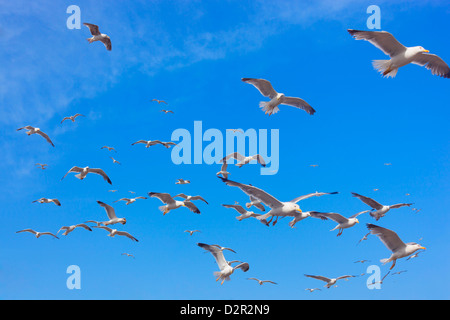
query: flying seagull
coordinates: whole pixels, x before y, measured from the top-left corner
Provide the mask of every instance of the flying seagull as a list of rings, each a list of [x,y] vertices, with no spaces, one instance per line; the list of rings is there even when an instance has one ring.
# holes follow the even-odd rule
[[[369,214],[377,221],[385,215],[390,209],[394,209],[399,208],[406,206],[410,206],[414,203],[402,203],[393,205],[385,206],[387,205],[382,205],[374,200],[368,197],[352,192],[353,196],[358,198],[363,202],[373,208],[373,209]]]
[[[390,271],[388,271],[383,277],[380,281],[378,281],[368,284],[369,285],[382,284],[384,280],[390,273]]]
[[[153,102],[157,102],[159,105],[160,103],[169,104],[167,102],[163,100],[154,99],[150,100]]]
[[[343,231],[343,229],[349,228],[353,226],[360,221],[356,218],[360,215],[369,212],[369,210],[367,210],[355,214],[348,218],[345,217],[337,213],[321,213],[323,217],[324,216],[334,221],[339,224],[333,229],[329,231],[335,231],[333,230],[339,229],[337,236],[341,235]]]
[[[219,177],[223,182],[230,186],[234,186],[239,188],[245,193],[249,196],[253,197],[260,201],[271,209],[268,213],[262,215],[257,217],[258,220],[269,219],[267,218],[272,217],[268,222],[270,223],[274,216],[278,217],[291,216],[296,217],[302,214],[302,211],[297,203],[302,200],[315,196],[320,196],[330,194],[335,194],[338,192],[327,193],[321,192],[317,192],[301,196],[294,199],[288,202],[282,202],[278,200],[274,197],[261,189],[253,186],[240,183]],[[274,224],[277,222],[275,220]],[[304,216],[306,217],[310,215]]]
[[[418,257],[418,255],[422,252],[424,251],[420,251],[408,257],[406,260],[408,260]]]
[[[104,146],[100,148],[102,149],[106,149],[105,148],[109,150],[107,151],[113,151],[111,150],[117,151],[112,147]]]
[[[162,144],[164,147],[169,148],[170,148],[171,145],[176,145],[175,143],[171,142],[163,142],[159,140],[140,140],[133,143],[132,144],[132,145],[141,144],[145,144],[147,149],[148,148],[151,146],[158,144]]]
[[[176,195],[175,194],[174,198],[176,197],[180,197],[185,199],[185,201],[189,201],[198,200],[204,201],[207,205],[209,203],[202,197],[198,195],[196,196],[185,195],[184,193],[181,193]]]
[[[450,68],[439,56],[432,54],[421,46],[410,47],[406,47],[396,40],[393,35],[385,31],[364,31],[348,29],[348,32],[357,40],[367,40],[391,58],[390,60],[373,60],[373,66],[385,77],[395,77],[399,68],[411,63],[423,66],[430,70],[433,75],[437,75],[446,78],[450,78]]]
[[[175,184],[190,184],[190,180],[179,179],[178,178],[176,183],[175,181]]]
[[[101,41],[105,46],[108,51],[111,51],[112,47],[110,37],[105,34],[100,33],[98,25],[88,23],[82,23],[89,28],[90,32],[92,35],[92,37],[87,39],[89,43],[91,43],[95,41]]]
[[[202,232],[199,230],[186,230],[183,232],[187,232],[192,236],[193,233],[198,232]]]
[[[80,116],[86,117],[83,115],[78,113],[74,115],[73,116],[65,117],[62,119],[61,124],[66,120],[72,120],[70,121],[75,122],[75,119]]]
[[[257,214],[252,211],[248,211],[244,209],[241,205],[236,205],[221,204],[226,208],[232,208],[236,210],[236,211],[240,213],[240,215],[235,218],[240,221],[251,217],[257,218],[261,214]],[[269,223],[264,219],[260,220],[259,221],[267,226],[269,226]]]
[[[160,110],[160,111],[166,114],[171,113],[175,113],[171,110],[165,110],[164,109]]]
[[[191,211],[195,213],[200,214],[200,210],[191,202],[186,200],[182,201],[174,200],[172,196],[171,195],[167,193],[162,193],[150,192],[147,194],[151,197],[155,197],[162,201],[165,205],[159,207],[159,210],[163,212],[163,215],[167,214],[169,211],[182,207],[186,207]]]
[[[247,280],[254,280],[258,282],[260,284],[258,285],[263,285],[265,283],[269,283],[276,284],[278,283],[268,280],[260,280],[256,278],[247,278]]]
[[[226,260],[221,249],[216,246],[206,244],[202,243],[197,243],[198,246],[210,252],[214,257],[221,271],[213,272],[216,277],[216,281],[222,279],[221,285],[225,281],[229,281],[231,275],[236,269],[240,269],[246,272],[249,270],[249,264],[245,262],[237,265],[233,267]]]
[[[53,147],[55,147],[53,143],[47,134],[46,134],[39,129],[41,128],[37,128],[30,126],[24,126],[26,127],[18,128],[17,131],[19,131],[25,129],[30,131],[28,131],[26,132],[29,137],[32,134],[37,134],[41,136],[47,140]]]
[[[121,165],[121,163],[113,158],[114,157],[110,157],[113,161],[113,163],[117,163],[117,164]]]
[[[263,157],[262,156],[258,154],[251,156],[246,157],[237,152],[235,152],[228,155],[221,160],[220,159],[220,163],[224,163],[228,161],[231,158],[233,158],[241,162],[236,164],[236,166],[241,167],[246,164],[250,163],[251,161],[255,160],[259,163],[265,168],[266,164]]]
[[[260,106],[266,114],[269,114],[269,116],[279,111],[278,105],[282,104],[289,105],[294,107],[299,108],[307,112],[308,114],[313,115],[315,111],[307,102],[299,98],[293,97],[287,97],[282,93],[276,92],[269,81],[262,79],[246,78],[242,78],[242,81],[251,84],[257,88],[263,96],[268,97],[271,99],[269,102],[260,102]]]
[[[321,291],[321,289],[317,288],[307,288],[304,290],[311,292],[318,291],[316,290]]]
[[[305,274],[305,276],[326,282],[326,285],[323,287],[329,288],[334,285],[337,281],[341,279],[345,279],[353,277],[356,277],[351,275],[346,275],[335,278],[328,278],[323,276],[309,275]]]
[[[65,226],[61,227],[59,231],[58,230],[57,235],[60,231],[64,230],[66,231],[62,234],[66,236],[67,235],[74,230],[76,229],[74,228],[78,228],[80,227],[85,229],[89,231],[92,231],[92,229],[88,226],[86,224],[80,223],[82,224],[73,225],[69,226]]]
[[[133,203],[138,199],[148,199],[147,197],[139,196],[140,197],[130,198],[122,198],[118,200],[114,201],[115,202],[122,201],[126,201],[126,205],[132,204]]]
[[[40,166],[42,170],[48,169],[46,167],[49,165],[45,164],[36,163],[35,165]]]
[[[115,211],[113,207],[107,204],[100,201],[97,201],[98,204],[104,208],[105,208],[105,210],[109,219],[108,221],[102,222],[102,224],[106,226],[108,225],[112,225],[117,223],[121,223],[122,225],[126,224],[126,218],[118,218],[115,213]]]
[[[58,206],[61,206],[61,204],[59,200],[57,199],[41,198],[40,199],[32,201],[32,203],[38,202],[42,204],[43,203],[52,203],[52,202]]]
[[[228,165],[226,161],[223,161],[223,163],[221,167],[221,170],[215,174],[218,175],[222,175],[223,178],[228,179],[228,175],[230,174],[227,170]]]
[[[28,232],[33,234],[38,238],[43,235],[50,235],[58,239],[60,239],[57,236],[50,232],[38,232],[32,229],[26,229],[18,231],[16,233]]]
[[[250,202],[248,203],[246,203],[246,207],[249,208],[252,206],[254,206],[260,210],[264,212],[265,210],[265,208],[261,202],[262,201],[260,201],[252,196],[250,196]]]
[[[295,215],[293,220],[289,222],[289,226],[293,229],[296,223],[309,217],[318,218],[323,219],[321,220],[325,220],[329,219],[321,212],[313,211],[303,211],[299,214]]]
[[[392,251],[392,254],[389,258],[380,260],[381,263],[385,264],[392,261],[393,262],[390,270],[395,266],[397,259],[409,256],[410,255],[421,249],[425,250],[426,248],[417,243],[411,242],[405,244],[395,232],[391,230],[371,224],[367,224],[367,228],[370,230],[371,234],[377,235],[382,242],[388,249]]]
[[[135,256],[131,254],[127,253],[123,253],[120,255],[127,255],[125,256],[135,258]]]
[[[362,237],[364,238],[362,238],[358,241],[357,245],[361,242],[367,240],[367,239],[370,234],[370,232],[368,233],[367,234]]]
[[[66,177],[68,173],[73,172],[80,173],[74,176],[82,181],[85,177],[86,177],[88,173],[93,173],[101,175],[104,179],[106,181],[110,184],[112,184],[112,183],[110,179],[102,169],[96,168],[89,168],[88,166],[83,168],[75,166],[71,168],[61,180],[62,180]]]
[[[127,232],[121,231],[116,230],[118,229],[112,229],[108,227],[104,226],[94,226],[94,228],[100,228],[105,230],[109,232],[108,236],[110,237],[114,237],[116,235],[121,236],[125,236],[134,241],[138,242],[138,240],[137,239]]]

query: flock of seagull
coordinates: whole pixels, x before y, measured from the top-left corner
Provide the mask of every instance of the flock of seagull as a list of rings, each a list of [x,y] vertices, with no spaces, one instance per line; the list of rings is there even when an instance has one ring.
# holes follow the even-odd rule
[[[262,189],[252,185],[229,180],[228,167],[230,160],[237,160],[235,166],[240,167],[255,162],[266,167],[266,163],[262,155],[245,156],[235,151],[221,159],[221,169],[216,175],[226,186],[238,188],[249,197],[249,202],[245,204],[245,208],[237,202],[233,204],[222,204],[223,207],[236,210],[239,214],[237,220],[254,218],[266,226],[275,226],[279,218],[292,217],[289,227],[294,228],[297,223],[309,217],[324,220],[332,220],[338,224],[330,231],[338,230],[337,236],[341,236],[344,230],[353,227],[359,223],[358,217],[367,213],[377,221],[383,218],[390,210],[412,205],[412,203],[402,203],[391,205],[383,205],[368,197],[355,193],[351,194],[371,208],[346,217],[335,212],[302,211],[298,203],[309,198],[335,194],[339,192],[316,192],[300,196],[289,201],[281,201]],[[389,56],[390,60],[373,60],[373,66],[385,77],[395,77],[399,68],[411,63],[426,67],[434,74],[446,78],[450,78],[450,68],[442,59],[422,47],[405,47],[386,31],[362,31],[349,29],[348,32],[357,40],[366,40]],[[61,227],[57,234],[36,231],[30,228],[17,231],[17,233],[33,233],[37,239],[45,234],[59,239],[57,235],[60,231],[65,237],[79,227],[91,232],[94,228],[107,230],[109,237],[122,236],[138,242],[137,238],[127,232],[109,227],[118,224],[125,225],[128,219],[117,216],[113,207],[101,201],[96,202],[104,208],[108,219],[104,221],[89,220],[83,223]],[[370,234],[376,235],[391,252],[390,257],[379,260],[384,264],[392,262],[390,269],[394,268],[397,260],[405,257],[414,258],[425,248],[418,243],[410,242],[406,243],[392,230],[368,222],[369,231],[358,243],[367,239]],[[288,105],[303,110],[312,116],[317,111],[301,98],[287,96],[274,90],[270,82],[264,79],[242,78],[243,82],[253,85],[263,96],[271,100],[260,102],[260,108],[269,116],[278,112],[280,105]],[[149,192],[148,197],[122,198],[114,202],[123,201],[129,205],[140,199],[157,198],[164,204],[158,208],[164,215],[174,210],[184,207],[199,215],[200,211],[193,201],[202,201],[209,204],[201,195],[192,196],[182,193],[172,196],[168,193]],[[229,261],[224,257],[224,251],[236,252],[232,249],[215,244],[197,243],[199,247],[212,254],[217,263],[219,271],[214,272],[217,281],[227,281],[236,269],[246,272],[250,269],[249,263],[237,260]],[[89,173],[101,176],[107,183],[112,185],[112,181],[102,169],[96,168],[74,166],[62,177],[61,181],[70,173],[76,173],[75,177],[83,181]],[[98,25],[85,23],[93,37],[87,39],[90,43],[98,41],[102,42],[108,50],[112,50],[111,40],[108,35],[100,33]],[[338,280],[352,278],[356,275],[345,275],[334,278],[317,275],[304,274],[307,277],[325,282],[326,289],[335,286]],[[144,144],[146,148],[157,145],[169,148],[176,143],[157,140],[138,140],[131,145]],[[26,135],[38,134],[55,147],[49,136],[38,128],[27,125],[16,130],[28,130]],[[43,204],[53,203],[58,206],[62,206],[58,199],[41,198],[34,201]],[[278,284],[270,280],[262,280],[252,277],[246,279],[256,281],[261,285],[265,283]],[[61,124],[68,119],[74,122],[76,118],[84,115],[78,113],[62,119]],[[189,184],[190,180],[178,179],[175,184]],[[184,230],[191,236],[201,230]],[[153,102],[168,104],[165,100],[152,99]],[[115,151],[114,147],[104,146],[100,148]],[[35,163],[45,170],[48,164]],[[257,208],[261,213],[250,211],[251,206]],[[311,293],[319,288],[306,288]],[[121,254],[134,258],[133,254],[123,253]],[[243,132],[239,129],[227,129],[236,132]],[[169,110],[160,110],[165,113],[174,113]],[[114,163],[121,163],[111,157]],[[368,260],[355,261],[362,263]],[[319,166],[315,163],[312,167]]]

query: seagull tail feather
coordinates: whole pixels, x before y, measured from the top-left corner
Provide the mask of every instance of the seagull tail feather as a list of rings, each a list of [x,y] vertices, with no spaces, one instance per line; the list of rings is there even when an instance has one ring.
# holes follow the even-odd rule
[[[391,261],[389,258],[385,258],[387,259],[381,259],[380,261],[383,265]]]
[[[250,203],[246,203],[246,207],[249,208],[253,205]]]
[[[398,70],[397,68],[391,69],[391,67],[390,60],[373,60],[372,64],[375,69],[376,69],[381,73],[382,73],[384,77],[390,77],[394,78],[396,75]]]
[[[76,175],[75,176],[75,177],[81,180],[82,180],[81,175],[82,174],[78,174]]]
[[[237,216],[236,215],[236,219],[240,221],[244,219],[245,218],[241,215]]]
[[[158,209],[162,212],[164,212],[166,210],[166,206],[164,204],[163,206],[159,206]]]
[[[272,106],[274,105],[270,104],[270,100],[269,102],[265,101],[261,101],[259,104],[259,106],[266,114],[271,115],[278,112],[279,110],[278,106]]]

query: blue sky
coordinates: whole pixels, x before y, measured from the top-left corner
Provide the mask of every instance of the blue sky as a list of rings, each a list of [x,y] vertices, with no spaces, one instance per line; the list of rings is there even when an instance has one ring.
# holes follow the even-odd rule
[[[450,8],[444,1],[411,1],[405,2],[331,1],[136,1],[132,3],[103,1],[51,2],[0,1],[0,80],[1,178],[0,299],[448,299],[448,235],[450,228],[447,212],[449,181],[448,81],[412,64],[400,69],[395,79],[384,79],[372,68],[371,59],[387,59],[383,53],[365,41],[355,41],[345,29],[366,29],[367,7],[373,3],[381,7],[381,28],[392,33],[406,46],[420,45],[450,62],[450,47],[447,40]],[[228,187],[215,177],[220,165],[173,165],[170,150],[157,146],[148,149],[130,144],[141,139],[170,140],[173,131],[182,127],[193,133],[194,121],[202,121],[203,130],[232,128],[280,130],[280,168],[276,175],[260,175],[259,166],[230,167],[230,179],[259,186],[283,202],[314,191],[340,191],[338,195],[309,199],[300,203],[303,210],[332,211],[348,216],[368,208],[349,192],[357,192],[387,204],[410,202],[422,210],[416,214],[409,208],[394,209],[377,223],[368,215],[360,216],[360,224],[336,237],[334,222],[308,219],[289,229],[287,217],[269,229],[255,220],[235,220],[236,213],[220,204],[245,203],[249,198],[237,188]],[[364,224],[373,223],[396,231],[405,242],[417,241],[429,249],[416,259],[399,261],[394,270],[408,272],[387,278],[381,290],[366,289],[367,275],[339,283],[339,287],[310,294],[303,289],[323,286],[322,282],[304,277],[304,273],[331,277],[364,273],[369,264],[379,265],[383,275],[389,269],[378,262],[391,254],[375,236],[356,246],[359,239],[368,232]],[[14,233],[25,228],[55,232],[62,226],[107,218],[97,200],[112,204],[119,216],[127,217],[127,225],[117,227],[139,238],[139,244],[122,237],[108,238],[105,230],[77,230],[59,240]],[[243,77],[269,79],[277,90],[306,100],[318,111],[312,116],[288,106],[269,118],[257,107],[262,98],[255,88],[239,80]],[[129,189],[142,196],[151,191],[202,195],[210,204],[198,203],[202,214],[196,215],[183,208],[162,216],[158,199],[142,200],[128,206],[114,200],[129,196]],[[237,270],[223,286],[215,282],[212,273],[218,269],[211,255],[196,246],[197,242],[218,243],[236,250],[225,257],[249,262],[250,270],[246,273]],[[72,30],[66,29],[67,7],[74,3],[81,8],[81,21],[98,24],[111,38],[113,50],[108,53],[101,43],[88,44],[89,29]],[[97,176],[88,176],[83,182],[70,175],[60,182],[61,177],[74,165],[104,168],[114,184],[110,186]],[[78,265],[81,271],[81,290],[70,290],[66,288],[67,266]],[[50,135],[55,145],[54,149],[40,137],[15,130],[26,125],[37,126]],[[40,197],[58,198],[63,206],[30,203]],[[166,100],[174,114],[163,114],[153,98]],[[274,280],[278,285],[259,285],[246,277]],[[87,117],[59,124],[63,117],[79,113]],[[191,179],[190,185],[174,185],[177,178]],[[34,167],[36,162],[50,164],[46,171]],[[99,148],[104,145],[116,147],[117,154]],[[188,236],[185,229],[198,229],[203,232]],[[361,259],[372,260],[368,265],[352,263]],[[121,255],[122,251],[134,254],[135,260]],[[116,158],[122,165],[113,164],[109,156]]]

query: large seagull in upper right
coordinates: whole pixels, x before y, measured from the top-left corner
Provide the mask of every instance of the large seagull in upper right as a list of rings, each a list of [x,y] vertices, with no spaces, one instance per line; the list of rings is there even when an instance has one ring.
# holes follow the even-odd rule
[[[390,56],[391,60],[373,60],[373,66],[385,77],[395,77],[399,68],[411,63],[424,66],[431,71],[433,75],[437,75],[446,78],[450,78],[450,68],[439,56],[432,54],[421,46],[410,47],[406,47],[396,40],[393,35],[385,31],[364,31],[348,29],[348,32],[357,40],[367,40],[386,54]]]
[[[266,114],[269,114],[269,116],[279,111],[278,105],[282,104],[289,105],[294,107],[299,108],[307,112],[308,114],[313,115],[315,111],[307,102],[302,99],[295,97],[287,97],[282,93],[276,92],[269,81],[263,79],[247,78],[242,78],[242,81],[251,84],[257,88],[263,96],[271,98],[271,100],[267,102],[263,101],[260,102],[260,106]]]

